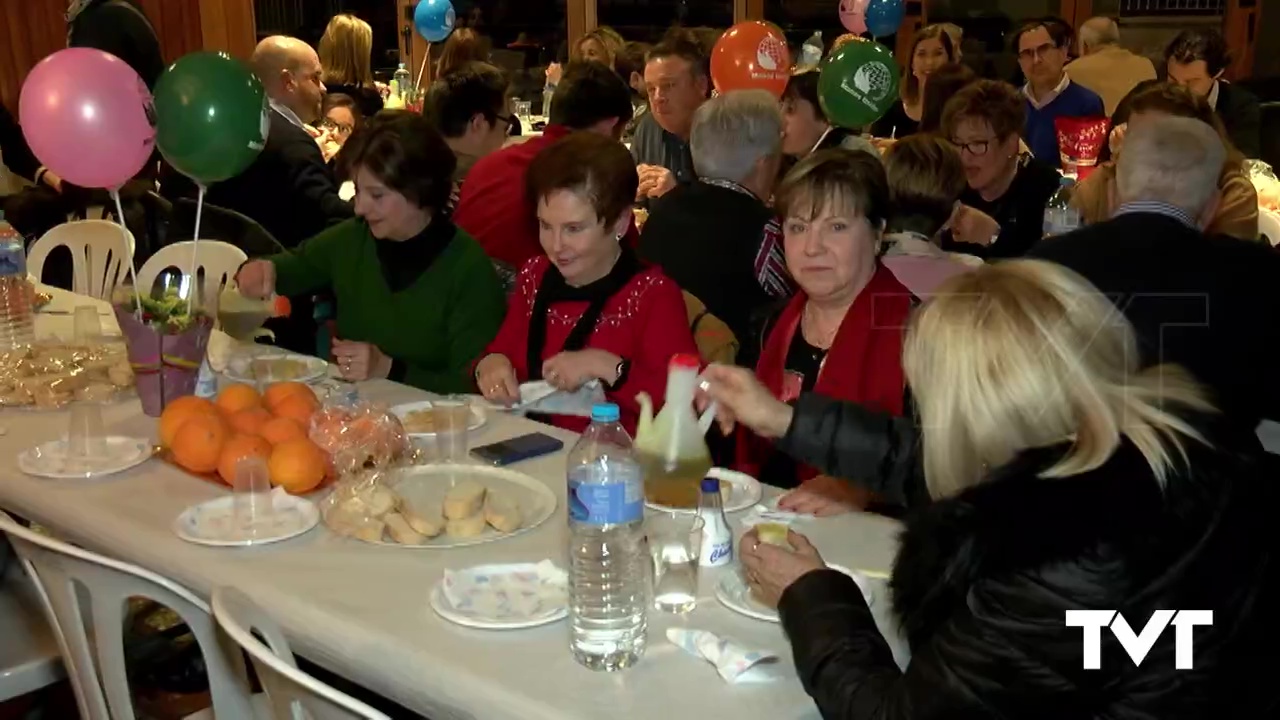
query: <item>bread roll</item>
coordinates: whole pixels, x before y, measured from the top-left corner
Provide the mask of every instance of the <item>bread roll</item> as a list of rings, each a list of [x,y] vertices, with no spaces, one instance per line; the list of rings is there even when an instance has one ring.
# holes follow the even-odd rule
[[[413,530],[427,538],[433,538],[441,534],[444,529],[444,523],[438,519],[429,519],[407,510],[401,510],[401,514]]]
[[[425,541],[425,537],[414,529],[403,515],[394,512],[388,514],[383,518],[388,534],[398,543],[404,545],[420,545]]]
[[[367,542],[374,543],[381,543],[385,525],[382,521],[370,520],[359,527],[354,533],[354,537]]]
[[[487,523],[499,532],[510,533],[519,529],[522,523],[519,506],[513,497],[494,491],[489,491],[485,497],[484,506],[484,518]]]
[[[484,486],[473,480],[465,480],[451,487],[445,497],[443,505],[443,516],[449,520],[458,520],[472,517],[481,513],[483,503],[486,490]]]
[[[445,529],[446,534],[451,537],[463,539],[476,537],[482,534],[486,527],[486,520],[482,513],[477,512],[471,516],[459,519],[451,519],[446,522]]]

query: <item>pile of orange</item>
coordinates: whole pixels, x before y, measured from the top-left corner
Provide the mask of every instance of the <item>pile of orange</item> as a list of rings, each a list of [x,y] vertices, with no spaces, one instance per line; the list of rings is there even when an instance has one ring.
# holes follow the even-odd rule
[[[163,411],[159,425],[160,443],[169,450],[175,463],[192,473],[217,474],[228,484],[232,484],[237,466],[244,458],[258,457],[266,464],[273,484],[297,495],[314,489],[325,479],[329,458],[308,436],[312,415],[319,409],[319,401],[307,384],[283,382],[270,385],[261,395],[251,386],[242,384],[231,385],[222,390],[213,401],[190,396],[172,401]]]

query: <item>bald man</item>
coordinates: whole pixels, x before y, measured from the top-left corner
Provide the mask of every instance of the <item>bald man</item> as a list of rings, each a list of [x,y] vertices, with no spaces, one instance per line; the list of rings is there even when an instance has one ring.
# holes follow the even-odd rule
[[[306,43],[295,38],[283,36],[273,36],[260,41],[251,59],[251,66],[262,81],[273,107],[296,125],[318,123],[321,117],[321,104],[326,91],[321,79],[322,68],[316,51]]]
[[[1150,59],[1133,53],[1120,45],[1120,31],[1115,21],[1107,17],[1095,17],[1086,21],[1078,30],[1079,58],[1068,65],[1066,71],[1072,81],[1093,91],[1102,98],[1107,115],[1111,116],[1122,99],[1141,82],[1156,79],[1155,67]]]

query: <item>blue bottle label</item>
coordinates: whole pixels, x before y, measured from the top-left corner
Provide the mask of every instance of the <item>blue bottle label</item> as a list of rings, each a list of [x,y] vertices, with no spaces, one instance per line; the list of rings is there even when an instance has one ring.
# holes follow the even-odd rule
[[[0,276],[13,276],[26,277],[26,255],[24,249],[20,243],[0,243]]]
[[[578,468],[570,473],[568,491],[568,508],[570,519],[575,522],[594,525],[624,524],[641,520],[643,516],[643,485],[638,467],[631,465],[610,465],[606,482],[598,482],[594,476],[596,468],[589,466]]]

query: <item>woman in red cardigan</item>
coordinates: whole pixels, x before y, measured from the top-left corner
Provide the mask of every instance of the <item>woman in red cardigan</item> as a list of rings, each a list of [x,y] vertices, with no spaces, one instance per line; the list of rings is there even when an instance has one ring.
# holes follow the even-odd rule
[[[634,434],[638,415],[637,393],[646,392],[659,404],[664,396],[669,359],[675,354],[697,354],[680,289],[656,267],[644,267],[632,250],[621,242],[631,222],[631,208],[639,184],[633,159],[621,143],[588,131],[576,132],[545,149],[532,161],[526,177],[527,191],[536,201],[539,240],[547,256],[529,260],[520,271],[502,328],[474,369],[478,388],[489,401],[508,404],[518,401],[521,382],[543,380],[564,391],[575,391],[594,379],[602,382],[607,400],[618,404],[624,426]],[[587,426],[588,418],[553,416],[552,423],[578,432]]]
[[[880,160],[865,152],[831,148],[808,156],[789,172],[775,193],[775,207],[783,220],[784,248],[787,264],[800,289],[769,328],[756,370],[757,377],[780,401],[791,402],[803,392],[813,392],[900,415],[905,405],[905,383],[901,360],[905,328],[913,303],[912,295],[878,259],[890,206],[888,183]],[[743,429],[739,439],[738,468],[773,486],[795,489],[779,505],[800,511],[813,511],[806,495],[838,500],[852,508],[864,509],[872,498],[849,483],[825,477],[774,449],[772,443]],[[830,513],[830,502],[820,506]]]

